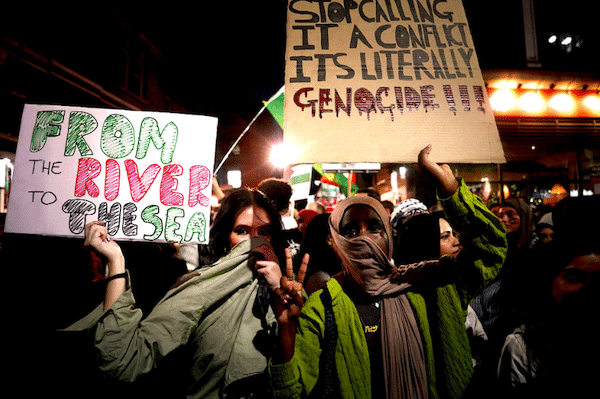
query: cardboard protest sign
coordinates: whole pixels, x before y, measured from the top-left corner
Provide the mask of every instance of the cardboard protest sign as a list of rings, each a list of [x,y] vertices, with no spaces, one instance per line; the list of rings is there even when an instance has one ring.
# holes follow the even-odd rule
[[[487,163],[504,163],[505,159],[461,0],[290,0],[288,4],[284,124],[284,141],[299,149],[294,163],[341,162],[415,162],[418,152],[428,144],[433,144],[432,160],[439,162]]]
[[[217,118],[195,115],[40,105],[26,105],[23,112],[6,225],[6,232],[16,233],[61,236],[79,236],[83,234],[85,224],[95,220],[105,221],[109,233],[113,238],[141,241],[182,242],[207,243],[209,234],[210,208],[217,122]]]

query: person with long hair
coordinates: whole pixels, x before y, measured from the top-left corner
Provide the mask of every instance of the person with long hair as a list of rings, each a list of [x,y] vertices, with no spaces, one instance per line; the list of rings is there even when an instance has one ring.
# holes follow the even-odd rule
[[[332,246],[332,240],[329,225],[329,220],[330,214],[324,213],[314,217],[308,225],[305,238],[300,248],[299,261],[305,253],[310,254],[310,259],[304,282],[304,288],[308,296],[309,295],[322,288],[332,276],[338,273],[342,270],[341,261]]]
[[[84,243],[105,258],[108,271],[104,301],[96,310],[67,330],[93,329],[101,370],[110,377],[123,381],[133,381],[160,366],[163,359],[182,347],[188,351],[187,361],[190,365],[185,396],[195,398],[211,398],[264,397],[268,395],[265,370],[273,345],[276,322],[270,303],[272,291],[280,287],[282,272],[280,265],[285,259],[284,248],[280,239],[282,227],[280,216],[265,196],[257,190],[239,189],[225,198],[212,226],[211,249],[219,260],[185,275],[146,316],[136,308],[126,269],[126,262],[116,241],[110,238],[102,222],[93,222],[86,225]]]

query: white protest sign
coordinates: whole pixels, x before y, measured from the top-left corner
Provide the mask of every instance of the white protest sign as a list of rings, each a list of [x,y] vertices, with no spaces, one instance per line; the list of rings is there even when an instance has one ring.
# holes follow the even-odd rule
[[[292,188],[292,192],[291,201],[296,201],[309,198],[310,192],[313,166],[309,164],[305,164],[303,165],[297,165],[292,168],[292,174],[290,178],[290,184]]]
[[[415,162],[418,152],[428,144],[433,144],[432,159],[437,162],[476,163],[501,163],[505,160],[497,129],[461,0],[289,0],[288,7],[284,120],[284,141],[299,150],[294,163],[343,162]]]
[[[210,207],[217,124],[217,118],[196,115],[44,105],[26,105],[23,112],[5,231],[14,233],[61,236],[81,236],[86,223],[96,220],[105,221],[110,235],[117,239],[147,241],[207,243],[209,233]]]

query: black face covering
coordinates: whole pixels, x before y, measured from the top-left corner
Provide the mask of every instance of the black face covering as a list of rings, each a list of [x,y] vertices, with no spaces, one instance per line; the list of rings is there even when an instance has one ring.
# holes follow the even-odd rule
[[[250,237],[251,243],[251,249],[250,251],[252,255],[249,261],[250,267],[254,268],[257,260],[265,260],[279,263],[279,260],[275,253],[274,249],[270,243],[266,238],[260,236]],[[270,305],[271,296],[271,292],[268,287],[267,282],[264,278],[259,277],[259,287],[254,312],[259,312],[263,318],[266,314]]]

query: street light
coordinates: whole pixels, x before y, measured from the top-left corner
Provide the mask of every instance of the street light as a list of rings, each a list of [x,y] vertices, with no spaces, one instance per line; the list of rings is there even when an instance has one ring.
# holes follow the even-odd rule
[[[405,180],[407,172],[407,168],[405,166],[401,166],[399,169],[400,178]]]
[[[278,168],[284,168],[292,163],[296,157],[298,153],[298,148],[293,145],[289,143],[280,143],[272,147],[269,160],[272,164]]]
[[[233,188],[237,188],[241,187],[242,183],[241,176],[241,171],[239,170],[231,170],[227,172],[227,178],[228,184],[232,186]]]

